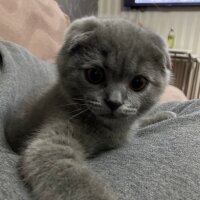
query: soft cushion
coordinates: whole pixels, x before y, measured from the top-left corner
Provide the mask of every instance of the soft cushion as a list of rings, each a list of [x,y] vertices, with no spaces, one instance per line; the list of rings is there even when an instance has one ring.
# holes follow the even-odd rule
[[[151,112],[161,112],[165,110],[169,110],[177,113],[177,118],[167,120],[144,127],[138,130],[130,130],[129,141],[121,148],[106,152],[93,159],[88,160],[91,167],[111,184],[119,200],[167,200],[171,199],[176,200],[191,199],[196,200],[200,200],[200,104],[200,100],[194,100],[181,103],[176,102],[164,104],[154,107]],[[39,96],[42,91],[47,89],[55,83],[57,78],[55,66],[46,63],[36,59],[25,50],[17,45],[5,42],[0,42],[0,126],[0,199],[19,200],[25,200],[30,199],[27,188],[23,184],[17,174],[16,166],[19,156],[12,152],[6,142],[4,135],[4,131],[5,123],[11,119],[13,112],[22,112],[17,108],[22,102],[25,106],[30,98],[33,100]]]
[[[160,101],[161,103],[173,101],[186,101],[188,100],[184,93],[178,88],[174,86],[170,85],[168,86],[167,86],[163,94],[160,99]]]
[[[17,107],[22,104],[26,105],[30,99],[33,100],[44,90],[48,89],[56,80],[56,75],[55,66],[44,62],[39,60],[32,56],[23,48],[8,42],[0,42],[0,200],[25,200],[29,199],[27,191],[22,182],[19,178],[17,172],[16,165],[17,167],[18,156],[11,151],[5,139],[4,132],[5,123],[12,117],[13,112],[17,112]],[[23,98],[28,96],[30,98]]]
[[[179,102],[172,102],[163,104],[152,109],[150,113],[161,112],[165,110],[177,113],[177,118],[167,120],[144,127],[136,131],[132,131],[130,135],[129,142],[121,148],[100,156],[91,161],[93,168],[110,182],[120,200],[200,200],[200,100],[191,100],[193,101]]]
[[[39,58],[47,60],[54,60],[55,56],[63,41],[64,30],[66,29],[69,24],[69,19],[60,9],[56,1],[52,0],[0,0],[0,38],[6,40],[12,41],[21,45],[25,47],[35,55]]]

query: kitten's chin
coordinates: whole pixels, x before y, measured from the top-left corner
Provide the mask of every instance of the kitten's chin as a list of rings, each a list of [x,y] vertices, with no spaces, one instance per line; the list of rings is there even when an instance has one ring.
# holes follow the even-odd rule
[[[98,119],[105,123],[109,124],[113,124],[117,125],[117,124],[119,125],[123,123],[124,125],[124,123],[126,124],[128,122],[133,121],[133,116],[129,117],[131,116],[123,115],[118,115],[111,113],[107,114],[101,114],[97,116]]]
[[[108,113],[110,114],[102,114],[98,116],[101,118],[103,118],[111,120],[115,120],[125,118],[125,116],[118,116],[113,113]]]

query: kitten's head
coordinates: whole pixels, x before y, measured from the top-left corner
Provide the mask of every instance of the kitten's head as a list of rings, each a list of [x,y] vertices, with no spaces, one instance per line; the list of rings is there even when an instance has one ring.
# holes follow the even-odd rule
[[[98,119],[110,122],[118,120],[119,122],[125,119],[134,119],[139,115],[145,112],[158,100],[160,95],[163,91],[169,81],[169,74],[170,60],[164,42],[159,36],[124,19],[108,19],[104,18],[88,17],[76,21],[72,23],[66,34],[65,42],[58,56],[57,62],[60,74],[62,87],[68,96],[70,103],[79,105],[83,109],[85,108],[95,115]]]

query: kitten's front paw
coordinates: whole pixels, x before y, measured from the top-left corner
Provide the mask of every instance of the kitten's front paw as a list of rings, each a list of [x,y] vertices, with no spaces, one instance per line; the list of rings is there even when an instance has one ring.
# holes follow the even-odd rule
[[[139,127],[142,127],[157,123],[165,120],[172,119],[177,117],[176,113],[175,113],[171,111],[166,111],[158,113],[157,113],[153,115],[149,116],[147,116],[143,118],[139,121]]]
[[[177,116],[177,114],[171,111],[165,111],[162,113],[160,113],[164,116],[160,118],[163,119],[161,121],[173,118],[176,118]]]

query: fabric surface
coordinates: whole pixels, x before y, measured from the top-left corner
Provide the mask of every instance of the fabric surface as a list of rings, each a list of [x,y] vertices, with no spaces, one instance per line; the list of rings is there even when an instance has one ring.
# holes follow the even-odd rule
[[[144,127],[136,131],[131,131],[129,139],[126,145],[118,149],[104,153],[93,159],[89,160],[89,163],[94,170],[105,178],[112,186],[119,200],[185,200],[200,200],[200,100],[194,100],[181,103],[171,103],[163,104],[154,108],[151,112],[161,112],[164,110],[170,110],[177,113],[177,118],[164,121]],[[16,168],[17,160],[20,158],[12,152],[6,143],[3,130],[4,129],[5,121],[10,119],[12,113],[16,111],[21,101],[24,104],[28,103],[27,100],[34,100],[41,92],[51,86],[56,80],[56,74],[54,66],[45,63],[31,56],[28,52],[16,45],[4,42],[0,42],[0,124],[0,199],[19,200],[30,200],[27,189],[17,175]]]
[[[161,112],[164,110],[169,110],[177,113],[177,118],[164,121],[139,129],[136,134],[131,133],[128,144],[121,148],[105,154],[90,161],[95,171],[97,171],[110,181],[112,186],[117,193],[120,200],[200,200],[200,100],[194,100],[181,103],[166,103],[154,108],[151,112]]]
[[[19,178],[17,174],[16,167],[18,156],[13,153],[8,146],[5,139],[4,134],[4,126],[7,119],[8,121],[10,117],[20,104],[27,104],[29,100],[33,100],[44,90],[51,86],[56,80],[56,74],[54,65],[47,64],[29,55],[27,51],[17,45],[12,44],[8,42],[0,42],[0,109],[0,200],[22,200],[29,199],[27,191],[22,182]],[[24,98],[25,96],[29,96],[29,98]]]
[[[55,56],[63,41],[64,30],[66,29],[69,24],[69,20],[68,16],[63,13],[60,9],[56,2],[53,0],[0,0],[0,39],[8,40],[20,44],[26,48],[36,56],[43,59],[48,60],[54,60]]]

